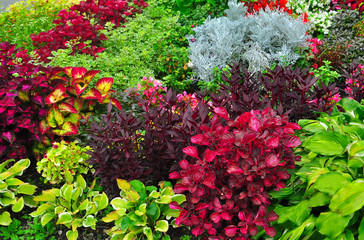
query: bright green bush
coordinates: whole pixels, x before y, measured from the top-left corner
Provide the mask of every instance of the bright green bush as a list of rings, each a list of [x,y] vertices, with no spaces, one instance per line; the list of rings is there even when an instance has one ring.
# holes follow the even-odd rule
[[[37,34],[40,32],[50,30],[53,26],[52,22],[56,17],[60,10],[68,8],[73,5],[78,4],[81,0],[27,0],[26,2],[22,1],[13,4],[8,7],[6,12],[0,13],[0,42],[8,41],[9,42],[15,44],[19,47],[24,47],[30,50],[34,49],[30,35],[31,34]]]
[[[122,239],[145,239],[145,237],[149,240],[170,240],[170,237],[166,233],[168,230],[170,224],[174,225],[175,219],[170,223],[167,220],[171,218],[177,218],[181,210],[169,208],[169,204],[173,202],[179,206],[182,203],[187,199],[183,194],[175,194],[173,190],[172,185],[168,182],[161,182],[159,191],[156,186],[149,186],[145,187],[143,183],[137,180],[130,181],[130,183],[125,180],[117,179],[117,184],[121,190],[120,195],[121,197],[114,198],[110,203],[116,211],[110,213],[102,219],[105,222],[110,222],[115,221],[115,226],[107,231],[107,234],[111,236],[111,240]]]
[[[270,193],[273,197],[280,200],[280,205],[276,206],[275,211],[279,216],[278,222],[282,235],[279,239],[283,240],[309,239],[364,239],[364,216],[363,212],[364,200],[364,178],[363,174],[364,158],[364,105],[353,100],[343,99],[337,105],[345,111],[343,113],[335,109],[330,117],[324,113],[316,120],[299,120],[302,130],[301,136],[302,144],[295,152],[303,158],[296,165],[296,171],[292,176],[291,181],[283,191]]]
[[[78,54],[71,56],[69,54],[70,49],[60,50],[55,54],[50,64],[54,66],[59,66],[63,67],[70,66],[82,66],[91,69],[97,69],[101,70],[101,77],[110,77],[114,78],[114,84],[121,89],[125,89],[128,87],[134,87],[144,76],[149,77],[153,77],[157,74],[161,77],[171,73],[172,71],[182,75],[185,70],[187,61],[187,48],[174,49],[170,45],[169,38],[176,38],[175,34],[179,26],[178,22],[178,16],[173,16],[172,11],[161,5],[158,5],[156,0],[152,0],[142,14],[135,15],[136,17],[125,24],[125,28],[120,28],[112,30],[110,28],[104,32],[109,39],[103,42],[102,45],[106,50],[98,55],[99,57],[95,59],[91,56],[87,56]],[[169,63],[175,55],[182,56],[179,62],[173,61],[173,65]]]
[[[87,151],[91,151],[91,147],[88,146],[84,147],[78,145],[78,141],[68,143],[64,141],[59,142],[55,142],[52,147],[48,149],[45,157],[41,160],[37,162],[37,171],[42,174],[43,177],[52,184],[60,183],[65,180],[66,174],[74,176],[80,174],[87,174],[91,167],[89,165],[86,161],[89,159],[90,155],[86,154]]]

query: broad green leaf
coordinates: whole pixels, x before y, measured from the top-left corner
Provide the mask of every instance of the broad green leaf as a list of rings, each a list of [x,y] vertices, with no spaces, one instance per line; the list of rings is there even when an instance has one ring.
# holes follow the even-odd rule
[[[358,240],[364,240],[364,217],[363,217],[360,223],[358,230]]]
[[[120,189],[124,191],[129,191],[131,187],[130,183],[125,180],[119,179],[117,179],[117,184],[119,188]]]
[[[275,209],[274,211],[279,215],[278,222],[279,223],[283,223],[289,220],[297,226],[300,226],[310,214],[311,210],[308,206],[308,202],[309,201],[305,200],[301,201],[298,205],[290,207],[285,207],[278,205]]]
[[[12,172],[6,171],[0,174],[0,180],[5,180],[5,179],[10,177],[14,175]]]
[[[344,231],[350,220],[350,216],[346,216],[344,217],[336,213],[332,212],[324,212],[322,213],[321,213],[317,220],[316,225],[317,228],[320,233],[332,239],[338,236]]]
[[[68,240],[77,240],[78,236],[78,232],[77,230],[75,231],[69,230],[68,232],[67,230],[66,236]]]
[[[298,123],[302,128],[303,129],[310,132],[314,133],[324,131],[329,127],[327,125],[321,122],[316,120],[300,119],[298,122]]]
[[[154,216],[157,212],[158,205],[157,207],[156,203],[152,202],[149,206],[147,211],[146,213],[151,216]]]
[[[48,203],[43,203],[45,204],[41,204],[36,210],[37,211],[35,211],[30,214],[32,217],[36,217],[42,215],[46,212],[51,211],[53,211],[55,207],[52,205]]]
[[[349,145],[348,148],[348,153],[350,157],[364,157],[364,140],[359,140],[361,141],[356,141]]]
[[[147,240],[153,240],[153,236],[152,231],[150,227],[144,227],[143,229],[143,233],[147,236]]]
[[[136,238],[136,234],[132,232],[130,232],[124,236],[123,240],[135,240]]]
[[[83,175],[77,175],[76,180],[76,186],[81,187],[81,189],[85,189],[86,187],[86,182],[82,176]]]
[[[348,161],[347,166],[351,168],[360,168],[364,166],[364,161],[363,157],[354,157],[352,158]]]
[[[75,219],[72,223],[71,227],[72,225],[72,231],[76,231],[77,228],[81,226],[82,226],[82,219]]]
[[[308,139],[306,143],[305,144],[305,148],[306,148],[315,153],[328,156],[341,155],[345,151],[347,146],[350,142],[348,138],[341,134],[337,132],[329,131],[331,132],[321,132],[317,133]]]
[[[18,186],[22,184],[24,184],[24,182],[16,178],[9,178],[11,179],[6,179],[5,181],[7,185],[12,186]],[[4,190],[3,189],[1,186],[2,181],[0,181],[0,190]]]
[[[309,207],[315,207],[324,206],[330,203],[331,198],[328,194],[320,192],[316,192],[309,198],[308,203]]]
[[[343,98],[336,104],[342,107],[346,112],[353,112],[356,108],[360,107],[360,103],[352,99],[344,98]]]
[[[8,169],[8,172],[10,172],[14,174],[15,175],[22,175],[23,171],[29,167],[30,165],[30,160],[28,159],[22,159],[15,163],[12,167]]]
[[[318,177],[316,181],[313,186],[315,188],[321,192],[326,193],[333,195],[341,188],[352,181],[352,179],[350,175],[339,172],[327,172],[329,173],[325,173]]]
[[[360,209],[364,206],[364,181],[360,179],[361,180],[356,180],[342,188],[333,196],[331,202],[329,206],[332,211],[343,215],[344,216],[351,214]]]
[[[101,195],[101,196],[98,202],[98,206],[97,210],[99,211],[107,207],[109,203],[109,201],[107,195],[103,192]]]
[[[80,205],[78,208],[80,210],[86,210],[86,209],[89,205],[89,200],[87,199],[85,199]]]
[[[169,195],[164,195],[163,197],[163,195],[159,198],[161,199],[157,199],[154,201],[160,204],[168,204],[172,202],[172,197]]]
[[[163,189],[161,193],[162,196],[166,196],[165,195],[169,196],[173,196],[174,194],[174,192],[172,188],[171,187],[167,187]]]
[[[162,232],[167,232],[168,230],[169,224],[168,226],[168,221],[164,220],[160,220],[158,221],[157,221],[155,226],[155,230]]]
[[[158,189],[158,188],[154,186],[146,186],[145,188],[148,192],[152,193],[151,192],[159,190]]]
[[[64,117],[61,112],[55,109],[54,110],[54,117],[56,122],[59,126],[63,124],[64,122]]]
[[[60,193],[62,193],[62,197],[69,203],[71,202],[72,197],[73,185],[70,185],[66,187],[63,192]]]
[[[48,190],[49,191],[45,190],[47,191],[43,191],[41,195],[34,197],[34,200],[40,202],[42,201],[47,202],[54,202],[56,199],[56,195]]]
[[[7,189],[8,185],[8,184],[1,180],[0,181],[0,190],[3,191]]]
[[[108,223],[109,222],[115,221],[116,220],[120,218],[121,217],[123,217],[119,215],[118,211],[113,211],[115,212],[112,212],[108,214],[104,217],[101,220]],[[124,213],[123,215],[125,215]]]
[[[79,187],[77,187],[73,189],[72,192],[72,198],[70,198],[74,201],[79,200],[77,199],[81,196],[82,192],[82,189]]]
[[[92,227],[90,228],[95,229],[96,221],[95,217],[93,215],[89,215],[83,220],[82,225],[85,227]]]
[[[70,213],[66,212],[62,212],[64,213],[60,213],[58,216],[58,219],[56,223],[57,224],[64,224],[71,223],[73,219]]]
[[[46,213],[42,216],[41,221],[41,223],[43,227],[49,222],[57,216],[53,213]]]
[[[140,195],[138,194],[139,193],[133,190],[130,190],[126,192],[126,194],[129,200],[133,202],[137,202],[140,198]]]
[[[158,191],[154,190],[149,194],[149,198],[150,197],[155,199],[160,197],[160,193]]]
[[[24,205],[24,201],[23,197],[20,197],[12,207],[12,211],[15,212],[19,212],[23,209]]]
[[[273,198],[278,199],[282,199],[292,194],[293,193],[293,189],[291,188],[286,187],[286,188],[281,189],[278,191],[272,191],[269,193]]]
[[[21,194],[32,195],[34,194],[37,187],[34,185],[32,185],[28,183],[25,183],[18,186],[17,191],[18,195],[19,193]]]
[[[69,170],[65,170],[65,175],[64,176],[66,180],[67,183],[72,184],[74,179],[74,178]]]
[[[34,197],[32,196],[23,196],[25,205],[29,207],[33,207],[32,208],[37,206],[38,204],[38,202],[34,201]]]
[[[12,205],[16,203],[16,201],[15,197],[13,198],[4,197],[0,199],[0,201],[1,205],[5,206]]]
[[[128,217],[126,216],[124,217],[123,217],[120,225],[120,229],[123,231],[129,228],[129,226],[133,225],[134,223],[135,222]]]
[[[10,216],[10,213],[6,211],[5,211],[1,213],[0,216],[0,225],[7,226],[12,222],[12,220]]]
[[[127,207],[127,203],[128,203],[130,202],[125,199],[122,199],[119,197],[115,198],[109,203],[113,206],[113,208],[117,210],[123,208],[129,208]],[[131,205],[130,207],[132,207]]]
[[[16,161],[13,159],[9,159],[4,162],[0,164],[0,172],[3,172],[4,168],[6,167],[8,163]]]
[[[316,182],[317,178],[324,174],[328,172],[330,172],[330,170],[326,168],[319,168],[317,169],[316,169],[309,173],[308,177],[308,181],[307,188],[309,188],[312,184]]]
[[[174,194],[176,195],[172,196],[172,201],[174,201],[178,203],[180,205],[184,202],[186,201],[186,196],[183,194]]]

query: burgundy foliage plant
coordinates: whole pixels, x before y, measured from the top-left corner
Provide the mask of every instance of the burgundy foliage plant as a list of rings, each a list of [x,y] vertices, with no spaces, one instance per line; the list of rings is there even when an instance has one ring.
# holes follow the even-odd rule
[[[286,170],[294,167],[295,162],[301,159],[293,153],[293,148],[300,145],[299,138],[292,135],[296,129],[301,129],[297,124],[289,122],[287,115],[277,115],[275,111],[268,108],[262,111],[257,110],[244,113],[232,121],[225,108],[215,108],[210,127],[205,124],[200,126],[201,132],[190,139],[193,144],[182,150],[189,157],[179,162],[181,170],[170,173],[170,178],[179,180],[174,188],[174,192],[186,194],[187,199],[182,208],[172,202],[169,207],[183,209],[175,223],[190,226],[194,235],[199,236],[207,232],[209,240],[221,240],[225,239],[246,240],[258,233],[258,227],[262,227],[269,236],[273,237],[276,233],[270,222],[278,220],[278,216],[273,212],[268,212],[267,208],[270,203],[268,192],[272,190],[278,190],[285,187],[284,181],[291,176]],[[205,146],[205,151],[198,150],[198,146]]]

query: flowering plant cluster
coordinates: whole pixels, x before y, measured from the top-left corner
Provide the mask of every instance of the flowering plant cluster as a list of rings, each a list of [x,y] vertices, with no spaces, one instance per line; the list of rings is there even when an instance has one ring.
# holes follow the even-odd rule
[[[275,9],[279,9],[282,11],[287,12],[290,16],[292,13],[292,9],[286,6],[287,2],[287,0],[265,0],[261,1],[240,1],[243,2],[248,8],[248,13],[258,12],[261,9],[266,9],[267,7],[272,10]]]
[[[347,95],[348,93],[348,98],[353,99],[357,101],[360,101],[364,96],[364,65],[360,64],[359,64],[354,63],[356,62],[352,63],[348,71],[345,71],[346,83],[345,81],[346,85],[345,91]]]
[[[293,148],[300,145],[300,139],[292,135],[296,129],[300,129],[299,125],[289,122],[286,115],[280,116],[274,111],[268,108],[262,111],[252,111],[244,113],[234,120],[230,119],[225,108],[215,108],[214,115],[211,119],[211,125],[203,125],[199,128],[203,132],[192,137],[191,142],[200,146],[204,146],[205,151],[200,151],[194,146],[188,146],[182,150],[191,160],[184,159],[179,162],[181,170],[170,173],[170,178],[179,180],[173,189],[177,193],[185,193],[187,200],[182,207],[172,203],[169,207],[183,210],[175,223],[193,227],[192,233],[196,236],[202,235],[206,231],[210,235],[209,239],[232,239],[242,240],[258,234],[258,226],[262,227],[271,238],[276,233],[270,222],[278,220],[278,216],[273,212],[268,212],[267,208],[270,204],[268,191],[272,189],[278,190],[285,187],[284,181],[291,176],[286,170],[294,167],[294,163],[300,159],[293,152]]]

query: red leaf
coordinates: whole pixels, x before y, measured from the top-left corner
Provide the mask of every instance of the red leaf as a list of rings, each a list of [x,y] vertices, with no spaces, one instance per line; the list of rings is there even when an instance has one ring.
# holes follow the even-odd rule
[[[300,146],[301,142],[299,138],[295,136],[293,136],[287,141],[286,146],[288,147],[295,148],[299,146]]]
[[[236,234],[237,230],[239,230],[239,228],[237,228],[237,227],[233,225],[228,225],[230,226],[225,227],[224,231],[226,236],[230,237],[234,237]]]
[[[273,237],[276,235],[276,231],[275,228],[270,226],[271,227],[265,227],[264,229],[267,235],[271,236],[269,237]]]
[[[39,122],[39,128],[42,135],[43,133],[43,135],[47,133],[51,127],[48,125],[46,120],[44,119]]]
[[[215,223],[219,223],[219,222],[221,219],[221,217],[219,213],[215,212],[210,215],[210,219]]]
[[[176,222],[176,225],[180,226],[180,225],[184,219],[185,219],[188,213],[188,211],[184,210],[182,210],[177,218],[175,224]]]
[[[233,218],[232,217],[228,212],[224,211],[220,214],[222,219],[229,221]]]
[[[74,85],[77,96],[78,96],[83,93],[86,88],[88,87],[89,83],[81,82],[76,82],[75,85]]]
[[[196,211],[205,209],[209,207],[209,204],[203,203],[199,203],[195,208]]]
[[[180,167],[185,170],[187,170],[189,166],[189,165],[188,161],[184,159],[185,160],[181,160],[179,163]]]
[[[219,116],[227,120],[229,120],[228,112],[227,112],[225,108],[219,107],[218,107],[214,109],[214,112]]]
[[[111,97],[110,100],[112,105],[114,105],[117,109],[122,110],[122,107],[120,102],[115,98]]]
[[[270,221],[277,221],[279,217],[274,211],[272,211],[268,213],[267,216],[267,220]]]
[[[196,147],[192,146],[189,146],[185,148],[184,147],[183,151],[186,155],[191,156],[196,158],[200,158],[198,156],[198,152]]]
[[[174,201],[169,204],[169,208],[174,209],[182,209],[182,207],[175,201]]]
[[[261,122],[255,117],[253,117],[250,119],[249,126],[253,131],[258,132],[260,131],[262,126],[261,127]]]
[[[87,69],[83,67],[73,67],[71,71],[72,77],[73,80],[80,79],[82,79],[85,74],[87,71]]]
[[[180,176],[179,172],[173,171],[175,172],[170,173],[169,176],[170,179],[180,179],[181,178],[181,174]]]
[[[211,149],[206,149],[205,154],[205,158],[203,159],[207,162],[209,162],[213,161],[217,154],[216,152],[209,150]]]
[[[208,143],[208,141],[204,140],[204,138],[202,134],[198,134],[192,137],[191,138],[191,142],[195,144],[202,145],[207,145]]]
[[[95,88],[90,88],[92,89],[89,89],[86,93],[81,96],[84,99],[95,99],[99,101],[99,102],[103,101],[101,99],[101,95],[99,91]],[[77,88],[76,89],[77,91]]]
[[[96,84],[96,88],[99,90],[102,95],[107,94],[111,88],[111,87],[113,83],[113,78],[101,78]]]
[[[67,93],[66,95],[66,89],[64,85],[58,84],[53,90],[45,99],[46,104],[52,104],[60,101],[66,97],[68,97]]]
[[[277,165],[279,162],[280,161],[277,155],[275,154],[270,154],[266,157],[265,162],[268,168],[269,167],[273,167],[277,166]]]
[[[279,137],[272,137],[268,139],[266,144],[268,148],[272,148],[270,149],[278,147],[279,143]]]
[[[70,104],[63,102],[64,103],[60,103],[58,106],[59,110],[62,112],[77,113],[79,112]]]
[[[196,227],[192,230],[192,234],[197,237],[198,236],[203,234],[204,230],[203,226],[201,225],[200,225]]]

